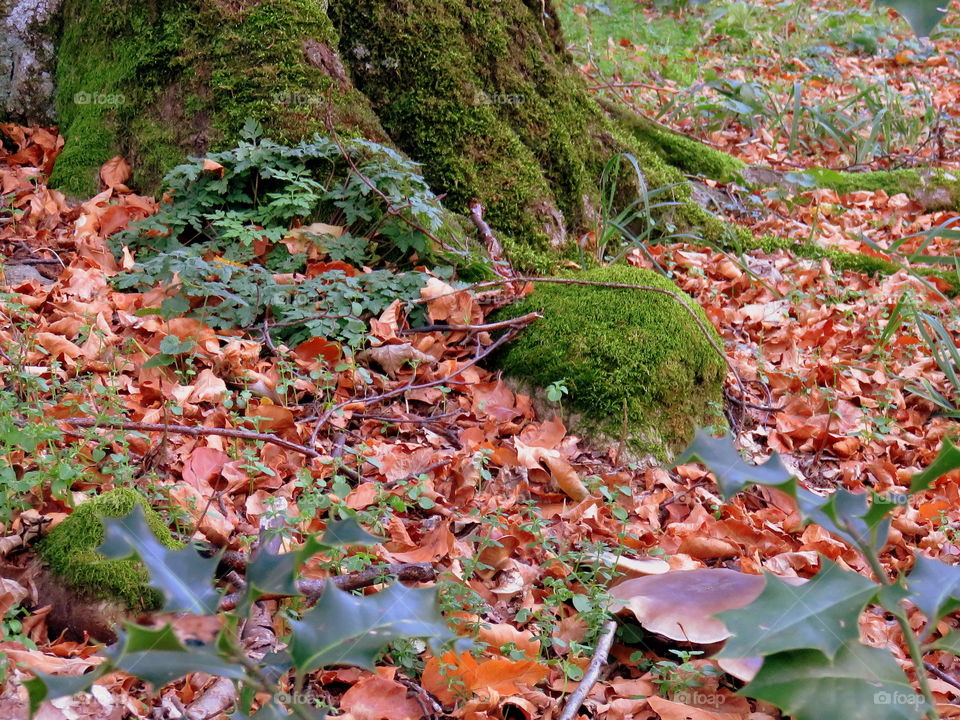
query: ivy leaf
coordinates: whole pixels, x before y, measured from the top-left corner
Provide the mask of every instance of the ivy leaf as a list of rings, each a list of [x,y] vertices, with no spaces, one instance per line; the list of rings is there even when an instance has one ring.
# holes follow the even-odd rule
[[[169,623],[158,630],[133,624],[128,624],[117,645],[107,653],[114,667],[137,677],[150,684],[157,689],[191,672],[199,672],[236,679],[246,677],[242,666],[227,661],[204,646],[187,648],[179,641]]]
[[[915,564],[907,579],[908,599],[916,605],[928,620],[924,636],[932,630],[939,618],[948,613],[960,608],[960,567],[945,564],[939,560],[917,553]]]
[[[764,590],[752,603],[742,608],[722,612],[716,615],[733,634],[724,647],[721,657],[742,658],[771,655],[790,650],[817,649],[831,660],[844,645],[856,641],[859,635],[858,619],[865,606],[879,589],[875,583],[856,573],[843,570],[839,565],[821,556],[821,571],[805,584],[793,585],[767,572]]]
[[[796,720],[822,720],[827,717],[849,720],[918,720],[927,709],[925,700],[913,690],[906,677],[889,652],[853,642],[840,649],[832,662],[818,650],[797,650],[780,653],[766,657],[759,672],[738,694],[772,703]]]
[[[775,452],[764,465],[755,466],[745,462],[736,448],[730,435],[717,438],[711,436],[702,429],[698,429],[692,442],[676,459],[674,466],[697,460],[714,473],[722,497],[725,501],[748,486],[755,484],[777,487],[795,497],[795,480]]]
[[[946,14],[949,0],[877,0],[877,5],[891,7],[908,22],[917,37],[928,37]]]
[[[300,621],[290,620],[293,631],[290,650],[296,669],[300,675],[328,665],[353,665],[372,670],[376,657],[395,639],[407,637],[431,638],[431,644],[436,645],[453,637],[439,613],[436,590],[432,588],[408,588],[398,583],[374,595],[358,596],[338,589],[329,581],[319,601]]]
[[[960,468],[960,451],[949,438],[945,437],[939,453],[932,463],[923,471],[914,475],[911,482],[910,493],[918,492],[929,488],[933,482],[943,475],[955,469]]]
[[[122,518],[104,518],[105,539],[97,551],[109,558],[122,558],[137,554],[150,573],[152,586],[157,588],[165,598],[164,612],[184,612],[203,615],[216,613],[220,594],[213,587],[214,572],[219,561],[218,557],[204,558],[191,548],[172,550],[162,545],[156,538],[146,522],[142,508],[137,505],[130,514]]]

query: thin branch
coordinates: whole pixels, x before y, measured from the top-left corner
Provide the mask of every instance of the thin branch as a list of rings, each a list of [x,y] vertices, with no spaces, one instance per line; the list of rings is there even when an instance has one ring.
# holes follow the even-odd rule
[[[409,391],[423,389],[443,384],[479,362],[489,355],[500,346],[510,340],[516,335],[516,331],[512,329],[484,349],[479,351],[474,357],[451,373],[441,378],[415,385],[407,385],[390,391],[366,398],[352,398],[335,405],[325,412],[318,420],[313,433],[313,437],[317,437],[320,429],[336,412],[350,405],[367,405],[404,394]]]
[[[580,684],[570,696],[557,720],[573,720],[591,689],[597,681],[600,672],[607,660],[617,627],[617,620],[608,620],[603,627],[603,631],[598,640],[594,654]]]
[[[269,433],[235,429],[172,425],[168,424],[134,422],[92,418],[68,418],[65,422],[74,427],[85,428],[116,429],[128,431],[149,432],[160,432],[198,437],[203,436],[220,436],[238,439],[270,443],[312,458],[320,457],[321,453],[316,450],[278,437]]]
[[[304,596],[308,604],[314,604],[324,591],[329,581],[340,590],[350,591],[367,587],[385,582],[388,577],[395,577],[398,581],[419,582],[433,582],[436,578],[437,572],[429,563],[395,563],[384,566],[374,566],[361,571],[337,576],[327,579],[299,579],[296,584],[299,593]],[[232,593],[221,598],[218,608],[219,611],[229,611],[236,608],[241,598],[240,593]],[[281,594],[266,594],[259,597],[260,600],[282,599],[289,596]]]
[[[400,330],[401,335],[432,332],[450,332],[463,331],[474,333],[496,330],[505,328],[525,326],[537,319],[543,319],[542,315],[536,312],[532,312],[525,315],[503,321],[485,324],[465,325],[436,324]]]
[[[924,668],[929,672],[941,680],[960,690],[960,681],[959,681],[950,675],[941,670],[931,663],[927,662],[924,662]]]

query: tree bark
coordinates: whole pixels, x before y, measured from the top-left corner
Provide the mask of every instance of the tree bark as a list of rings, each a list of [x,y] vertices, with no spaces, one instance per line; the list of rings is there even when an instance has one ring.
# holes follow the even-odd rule
[[[164,173],[187,156],[231,146],[247,118],[257,119],[271,138],[291,143],[325,130],[331,120],[338,133],[392,145],[422,164],[425,177],[451,210],[465,214],[474,199],[487,208],[487,220],[511,251],[539,251],[561,246],[597,225],[600,208],[598,182],[606,162],[617,153],[631,153],[642,166],[648,188],[677,184],[671,191],[681,205],[673,214],[680,225],[696,225],[714,234],[728,231],[691,201],[681,173],[666,160],[673,150],[634,122],[623,122],[593,100],[565,48],[561,29],[551,0],[329,0],[192,0],[64,0],[55,67],[57,120],[67,142],[50,181],[71,196],[88,196],[97,190],[97,167],[115,154],[123,154],[134,168],[133,186],[148,192],[157,190]],[[688,155],[711,151],[691,140]]]

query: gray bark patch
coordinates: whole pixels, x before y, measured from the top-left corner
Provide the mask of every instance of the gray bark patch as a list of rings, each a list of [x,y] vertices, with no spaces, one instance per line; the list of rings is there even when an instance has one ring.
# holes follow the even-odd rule
[[[53,101],[55,86],[55,45],[59,14],[62,0],[16,0],[8,3],[0,2],[0,116],[10,121],[27,124],[51,125],[56,121]]]

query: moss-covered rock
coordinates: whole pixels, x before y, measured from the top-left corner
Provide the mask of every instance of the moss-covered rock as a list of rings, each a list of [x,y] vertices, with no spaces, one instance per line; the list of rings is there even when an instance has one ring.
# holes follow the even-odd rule
[[[183,547],[172,536],[165,524],[140,493],[130,488],[118,488],[86,501],[77,507],[38,544],[38,551],[52,573],[84,597],[121,603],[134,612],[162,607],[162,596],[156,589],[149,587],[149,576],[141,562],[134,557],[119,559],[109,559],[94,551],[104,540],[103,517],[124,517],[138,505],[144,510],[148,524],[160,542],[172,549]]]
[[[501,352],[496,361],[507,376],[540,389],[560,380],[568,387],[570,411],[581,416],[573,419],[578,432],[614,443],[620,442],[624,422],[627,428],[626,444],[632,456],[651,454],[663,461],[688,444],[697,426],[722,423],[722,388],[726,365],[689,312],[675,299],[661,292],[576,285],[540,284],[531,296],[501,312],[507,317],[538,310],[544,315]],[[612,266],[576,274],[575,279],[650,286],[674,293],[694,312],[719,349],[723,344],[699,306],[671,281],[651,271],[624,266]]]

